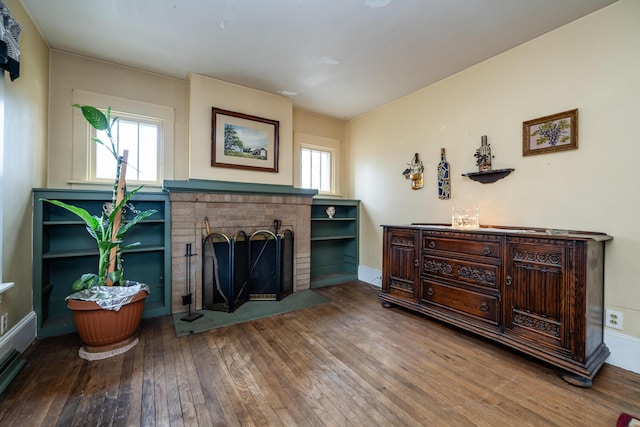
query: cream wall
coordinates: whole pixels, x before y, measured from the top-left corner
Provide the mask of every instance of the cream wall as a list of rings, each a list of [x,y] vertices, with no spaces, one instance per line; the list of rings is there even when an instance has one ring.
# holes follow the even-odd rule
[[[317,136],[323,138],[340,141],[341,158],[344,159],[347,155],[348,147],[346,143],[347,137],[347,121],[330,117],[300,109],[293,108],[293,122],[294,134],[298,133]],[[349,182],[343,179],[339,186],[343,195],[351,192]],[[338,176],[344,177],[346,172],[346,163],[343,159],[340,164],[341,169],[337,173]]]
[[[50,92],[49,127],[48,188],[69,188],[72,171],[72,116],[73,91],[78,89],[125,99],[173,108],[175,118],[173,164],[167,165],[166,174],[172,179],[188,179],[188,159],[187,126],[188,122],[187,87],[186,81],[146,72],[56,50],[51,50],[50,57],[51,74],[50,79],[51,88]],[[151,186],[146,186],[144,190],[152,190]]]
[[[293,107],[290,99],[196,74],[189,75],[189,178],[200,179],[284,185],[292,185],[292,163]],[[272,120],[279,120],[279,165],[278,172],[269,172],[224,168],[211,166],[211,125],[212,107],[223,109]]]
[[[4,86],[4,139],[2,197],[3,209],[2,228],[2,248],[3,280],[15,283],[14,287],[5,293],[0,304],[0,314],[8,313],[9,332],[0,338],[0,355],[11,348],[4,348],[5,339],[9,339],[17,324],[22,324],[32,315],[32,271],[31,267],[32,249],[32,198],[31,187],[43,186],[45,182],[46,158],[48,83],[48,48],[18,0],[4,0],[13,17],[23,26],[20,41],[21,54],[20,77],[13,82],[5,72],[4,81],[0,81]],[[35,323],[32,323],[31,339],[35,333]],[[15,347],[16,343],[9,343],[6,347]]]
[[[174,179],[183,180],[190,178],[289,185],[293,183],[292,149],[293,130],[344,141],[346,137],[346,122],[302,110],[294,110],[290,99],[194,74],[186,81],[146,72],[86,57],[55,50],[50,51],[51,70],[50,147],[48,161],[49,168],[47,188],[70,188],[72,161],[69,155],[72,147],[72,115],[73,91],[78,89],[126,99],[171,107],[175,113],[174,163],[168,166]],[[211,110],[212,106],[280,121],[279,173],[269,173],[211,167]]]
[[[347,121],[333,118],[298,108],[294,108],[293,113],[293,125],[294,131],[326,138],[337,140],[344,142],[346,141]]]
[[[637,224],[640,201],[635,184],[640,153],[640,143],[636,127],[640,113],[640,1],[622,0],[611,6],[351,121],[348,127],[349,158],[347,168],[354,198],[361,199],[360,263],[374,269],[381,270],[382,236],[381,224],[402,224],[412,222],[450,222],[451,207],[480,206],[481,224],[567,228],[606,232],[615,238],[606,245],[606,307],[624,312],[624,334],[634,337],[640,336],[640,261],[640,228]],[[578,150],[522,157],[522,122],[575,108],[579,108],[579,146]],[[462,177],[461,173],[477,171],[473,156],[482,135],[487,135],[494,155],[493,168],[515,168],[511,175],[493,184],[481,184]],[[445,201],[437,199],[436,168],[441,147],[445,146],[452,173],[452,199]],[[416,151],[425,162],[425,188],[414,192],[401,173]]]

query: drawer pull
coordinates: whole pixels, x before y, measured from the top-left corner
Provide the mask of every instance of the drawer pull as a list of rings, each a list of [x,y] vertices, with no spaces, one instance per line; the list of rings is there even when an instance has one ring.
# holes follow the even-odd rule
[[[428,245],[428,246],[430,249],[434,249],[436,247],[436,243],[434,241],[430,241]]]
[[[428,288],[427,293],[427,295],[431,296],[435,293],[434,292],[432,288]]]
[[[414,266],[417,267],[419,266],[419,261],[420,260],[416,259],[414,261]]]
[[[489,311],[489,307],[486,303],[482,303],[480,306],[480,310],[484,312],[488,312]]]
[[[491,251],[490,247],[484,247],[482,251],[483,254],[486,255],[490,255],[491,253]]]
[[[512,283],[512,277],[509,275],[506,276],[505,284],[506,286],[510,286]]]

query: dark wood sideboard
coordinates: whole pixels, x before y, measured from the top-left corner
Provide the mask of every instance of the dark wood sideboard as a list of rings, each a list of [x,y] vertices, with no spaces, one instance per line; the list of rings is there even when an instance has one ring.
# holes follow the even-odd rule
[[[414,224],[405,226],[383,225],[383,274],[381,298],[384,307],[400,306],[416,311],[495,341],[555,366],[561,370],[563,379],[574,385],[588,387],[610,352],[603,341],[604,327],[604,262],[605,242],[613,238],[603,233],[507,227],[484,227],[474,230],[458,230],[447,225],[429,224]]]

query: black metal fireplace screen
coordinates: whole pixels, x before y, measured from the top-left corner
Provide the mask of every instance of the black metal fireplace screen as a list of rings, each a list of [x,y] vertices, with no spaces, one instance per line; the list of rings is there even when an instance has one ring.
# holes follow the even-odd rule
[[[230,237],[222,233],[211,232],[203,239],[202,278],[203,309],[232,312],[248,300],[260,300],[279,301],[293,292],[293,232],[289,230],[279,231],[277,226],[275,233],[268,230],[259,230],[248,236],[245,232],[241,231]]]

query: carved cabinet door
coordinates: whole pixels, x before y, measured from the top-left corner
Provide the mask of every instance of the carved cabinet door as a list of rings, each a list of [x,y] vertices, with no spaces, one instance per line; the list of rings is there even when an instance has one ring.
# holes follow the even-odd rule
[[[420,230],[405,229],[385,228],[383,237],[384,241],[383,246],[383,274],[382,291],[391,295],[405,299],[417,301],[419,297],[419,290],[420,262],[419,254]]]
[[[571,338],[569,334],[572,296],[570,267],[572,247],[564,241],[552,241],[541,239],[507,237],[506,270],[503,293],[504,321],[505,333],[529,344],[556,352],[566,352],[566,356],[570,357]]]

